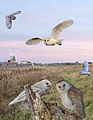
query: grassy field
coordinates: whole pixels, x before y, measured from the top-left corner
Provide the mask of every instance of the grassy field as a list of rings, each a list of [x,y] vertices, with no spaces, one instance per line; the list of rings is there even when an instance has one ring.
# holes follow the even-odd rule
[[[80,71],[82,66],[80,65],[65,65],[47,66],[49,65],[43,66],[37,66],[33,67],[29,66],[28,67],[12,68],[0,68],[0,120],[29,120],[30,115],[29,112],[25,111],[22,111],[19,104],[16,104],[12,106],[8,106],[9,102],[13,100],[23,89],[23,85],[26,84],[33,84],[45,78],[50,80],[52,82],[53,86],[49,92],[50,93],[43,96],[44,101],[46,101],[50,102],[54,100],[58,102],[58,104],[60,100],[58,95],[55,89],[55,84],[56,84],[58,80],[64,79],[68,81],[78,88],[82,91],[84,96],[84,100],[86,116],[87,120],[93,120],[93,73],[93,68],[92,63],[89,67],[89,71],[91,72],[91,76],[81,76],[79,75],[79,71]]]

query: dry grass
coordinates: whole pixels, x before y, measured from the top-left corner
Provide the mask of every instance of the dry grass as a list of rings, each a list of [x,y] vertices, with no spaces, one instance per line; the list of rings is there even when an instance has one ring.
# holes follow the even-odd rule
[[[55,85],[57,81],[64,78],[66,80],[67,80],[77,87],[82,91],[84,95],[85,109],[87,116],[87,120],[93,120],[93,93],[92,84],[93,74],[92,76],[93,70],[93,66],[91,65],[90,64],[89,71],[91,72],[91,76],[81,76],[80,77],[79,72],[81,68],[81,65],[64,65],[66,66],[60,65],[56,66],[34,67],[29,67],[11,68],[0,68],[0,120],[29,120],[29,116],[30,116],[28,112],[22,112],[20,108],[19,104],[17,104],[13,106],[8,106],[9,102],[13,100],[23,89],[23,85],[26,84],[33,84],[45,78],[50,80],[53,84],[53,87],[47,95],[43,96],[43,98],[44,100],[49,102],[50,101],[56,100],[59,103],[61,103],[59,98],[55,89]]]

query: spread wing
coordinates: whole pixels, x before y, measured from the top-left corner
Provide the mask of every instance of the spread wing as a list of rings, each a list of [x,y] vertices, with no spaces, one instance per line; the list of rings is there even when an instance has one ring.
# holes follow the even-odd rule
[[[6,25],[8,29],[11,29],[12,25],[12,21],[11,17],[7,16],[5,17],[6,21]]]
[[[72,101],[73,105],[75,105],[75,109],[74,110],[75,114],[83,118],[85,117],[84,107],[83,96],[82,92],[78,89],[74,87],[71,87],[68,92],[68,95],[69,97]]]
[[[8,29],[11,29],[12,25],[12,20],[15,20],[16,18],[14,15],[21,13],[21,11],[18,11],[16,12],[6,16],[5,18],[6,20],[6,25]]]
[[[52,35],[51,36],[56,39],[58,38],[60,32],[63,32],[61,31],[68,27],[72,25],[73,24],[73,20],[65,20],[65,21],[59,24],[52,29]]]
[[[16,103],[21,102],[26,100],[26,95],[25,91],[22,91],[14,100],[9,103],[9,105],[11,105]]]
[[[43,39],[41,38],[34,38],[27,40],[25,44],[28,45],[35,45],[43,41]]]
[[[21,13],[21,11],[17,11],[11,14],[9,15],[13,16]]]

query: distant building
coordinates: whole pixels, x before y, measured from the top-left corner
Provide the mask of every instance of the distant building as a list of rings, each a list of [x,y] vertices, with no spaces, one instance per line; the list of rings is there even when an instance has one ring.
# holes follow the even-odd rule
[[[11,67],[15,67],[19,64],[16,62],[11,62],[7,61],[9,62],[2,62],[2,67],[6,67],[7,66]]]
[[[10,53],[10,59],[7,61],[9,62],[13,63],[11,62],[16,62],[16,58],[14,54],[12,53]]]
[[[23,60],[25,61],[20,61],[19,65],[30,65],[34,66],[34,65],[31,61],[27,60]]]
[[[17,61],[16,63],[16,58],[14,54],[12,53],[10,53],[10,60],[9,58],[6,62],[2,62],[2,66],[5,67],[7,66],[14,67],[18,65]]]

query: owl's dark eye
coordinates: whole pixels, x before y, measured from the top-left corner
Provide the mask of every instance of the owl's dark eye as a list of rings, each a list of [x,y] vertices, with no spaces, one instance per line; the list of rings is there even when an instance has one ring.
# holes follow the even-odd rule
[[[65,84],[63,84],[63,87],[65,87]]]
[[[46,40],[49,41],[49,40],[50,39]]]
[[[44,41],[46,41],[45,39]]]
[[[61,88],[61,86],[57,86],[60,88]]]
[[[46,85],[49,85],[49,83],[46,83]]]

